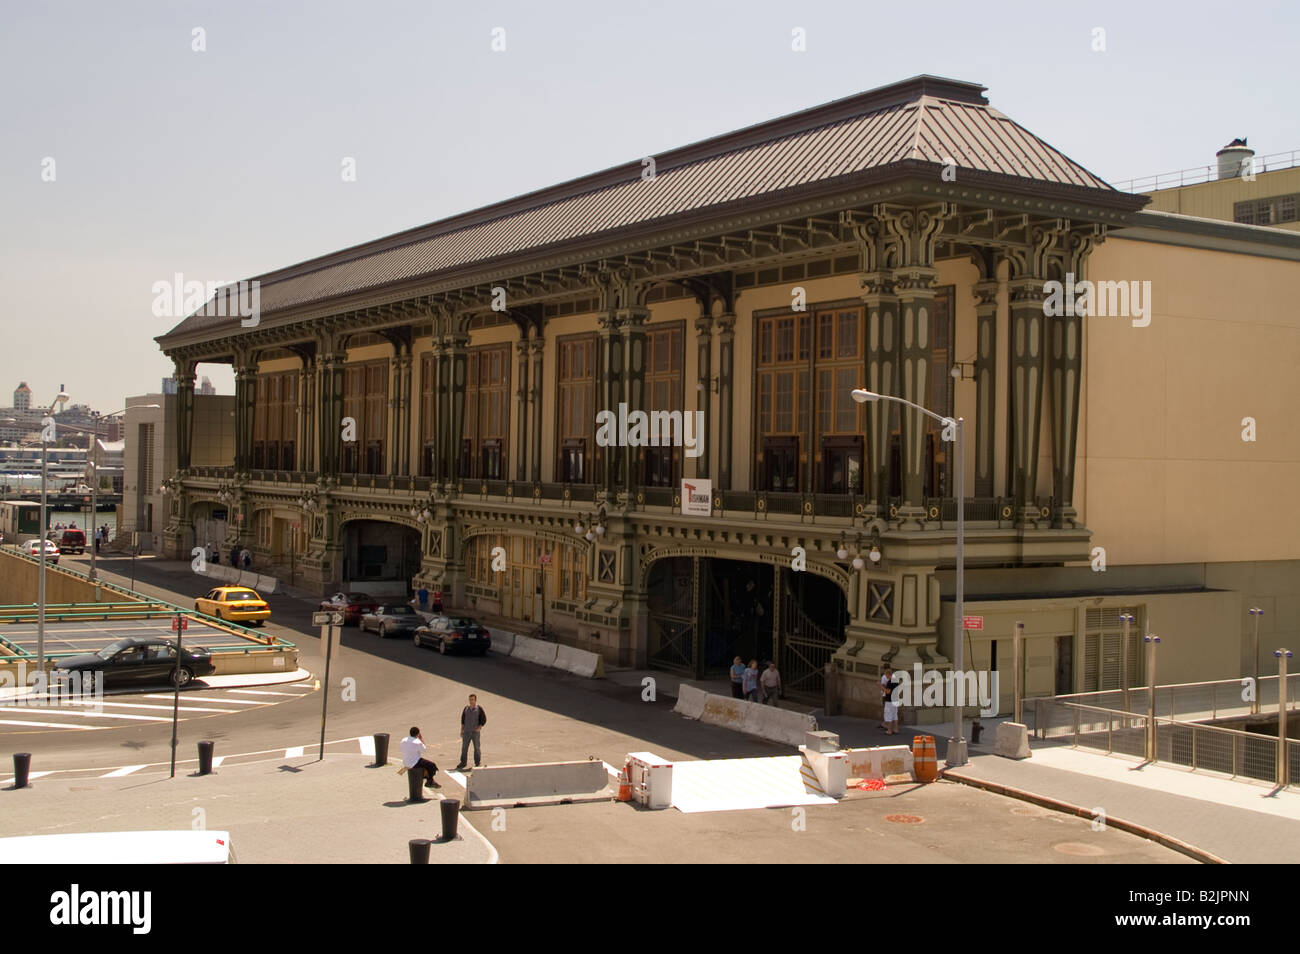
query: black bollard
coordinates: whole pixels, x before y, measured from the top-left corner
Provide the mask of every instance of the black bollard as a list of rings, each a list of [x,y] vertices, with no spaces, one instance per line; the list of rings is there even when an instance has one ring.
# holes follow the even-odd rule
[[[408,769],[407,774],[409,794],[408,801],[413,802],[422,802],[428,800],[423,797],[421,788],[423,776],[423,771],[417,764],[416,768]]]
[[[215,743],[212,741],[198,741],[199,775],[207,775],[212,773],[212,768],[214,748]]]
[[[979,744],[983,728],[979,721],[974,721],[972,724],[972,744]]]
[[[430,859],[431,841],[428,839],[410,839],[408,843],[411,864],[429,864]]]
[[[386,766],[388,759],[389,737],[389,733],[375,733],[374,738],[375,759],[374,766]]]
[[[13,755],[14,767],[14,788],[19,789],[27,787],[28,783],[31,759],[31,753],[18,753]]]
[[[441,801],[442,841],[447,842],[454,840],[457,836],[458,820],[460,801],[452,798],[448,798]]]

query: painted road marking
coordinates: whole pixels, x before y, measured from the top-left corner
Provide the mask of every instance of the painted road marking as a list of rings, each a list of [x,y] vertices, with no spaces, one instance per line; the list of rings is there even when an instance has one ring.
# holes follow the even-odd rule
[[[304,756],[305,750],[305,746],[297,746],[295,747],[290,747],[285,749],[285,758],[291,758]]]
[[[76,706],[96,706],[141,709],[173,711],[173,705],[156,705],[137,703],[123,703],[106,700],[101,701],[95,700],[67,700],[59,704],[59,708],[65,705]],[[179,705],[178,709],[182,712],[238,712],[247,710],[191,706]]]
[[[376,755],[374,740],[373,736],[359,738],[360,751],[362,755],[373,757]]]
[[[264,690],[240,689],[230,689],[229,692],[234,693],[260,695],[285,696],[294,697],[303,695],[305,693],[300,693],[276,691]]]
[[[267,705],[268,703],[258,700],[248,700],[225,697],[218,697],[214,700],[212,696],[204,696],[203,701],[218,701],[223,704],[238,705]],[[142,695],[141,698],[155,699],[163,699],[170,700],[174,698],[171,694],[150,694]]]
[[[34,707],[6,706],[2,708],[6,711],[46,713],[83,718],[107,718],[137,721],[149,721],[162,722],[171,721],[170,717],[120,713],[99,713],[71,710],[58,710],[48,707]]]
[[[214,756],[212,760],[212,768],[215,769],[219,767],[225,759],[225,756]]]
[[[18,726],[33,727],[78,729],[89,730],[95,728],[91,726],[65,723],[56,723],[10,720],[0,720],[0,725],[11,725]]]
[[[126,766],[115,770],[99,777],[106,778],[123,777],[129,775],[146,767],[146,765],[142,764],[140,765]]]

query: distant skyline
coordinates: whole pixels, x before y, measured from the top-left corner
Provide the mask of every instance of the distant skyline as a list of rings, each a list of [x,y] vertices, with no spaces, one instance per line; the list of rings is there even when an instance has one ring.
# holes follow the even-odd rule
[[[35,5],[3,0],[0,36],[4,145],[0,160],[0,277],[8,294],[1,315],[0,392],[29,383],[33,405],[46,404],[64,383],[74,403],[116,411],[128,395],[152,392],[172,368],[152,339],[178,324],[183,314],[154,315],[155,285],[178,274],[202,282],[238,280],[917,74],[930,73],[984,84],[991,104],[1110,183],[1213,163],[1216,150],[1243,136],[1260,156],[1300,149],[1300,121],[1295,114],[1297,5],[1264,2],[1237,9],[1211,3],[1047,5],[1030,2],[907,5],[671,2],[623,7],[592,3],[454,5],[446,2],[124,2]],[[234,391],[229,369],[203,364],[220,394]],[[807,38],[804,52],[791,49],[796,28]],[[355,182],[340,173],[354,159]]]

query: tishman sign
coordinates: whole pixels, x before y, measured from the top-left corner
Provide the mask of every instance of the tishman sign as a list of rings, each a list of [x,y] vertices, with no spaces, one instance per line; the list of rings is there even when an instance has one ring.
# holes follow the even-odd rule
[[[711,515],[711,479],[683,479],[681,493],[682,515],[698,515],[707,516]]]

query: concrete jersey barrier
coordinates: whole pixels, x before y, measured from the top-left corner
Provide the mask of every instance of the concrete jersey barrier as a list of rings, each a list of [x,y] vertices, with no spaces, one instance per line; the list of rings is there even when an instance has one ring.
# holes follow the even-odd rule
[[[603,761],[590,761],[498,766],[478,769],[466,776],[466,809],[575,801],[608,800],[612,795],[611,780]]]
[[[569,646],[558,644],[553,667],[587,678],[598,678],[604,676],[603,659],[599,654]]]
[[[512,657],[533,663],[550,667],[554,667],[557,653],[557,644],[522,636],[516,636],[512,653]]]
[[[507,656],[512,654],[517,637],[515,633],[496,630],[488,630],[491,640],[490,651],[500,655]]]
[[[674,711],[686,717],[768,739],[796,746],[804,742],[806,733],[817,731],[816,719],[811,715],[701,691],[684,684],[679,687],[678,699]]]

